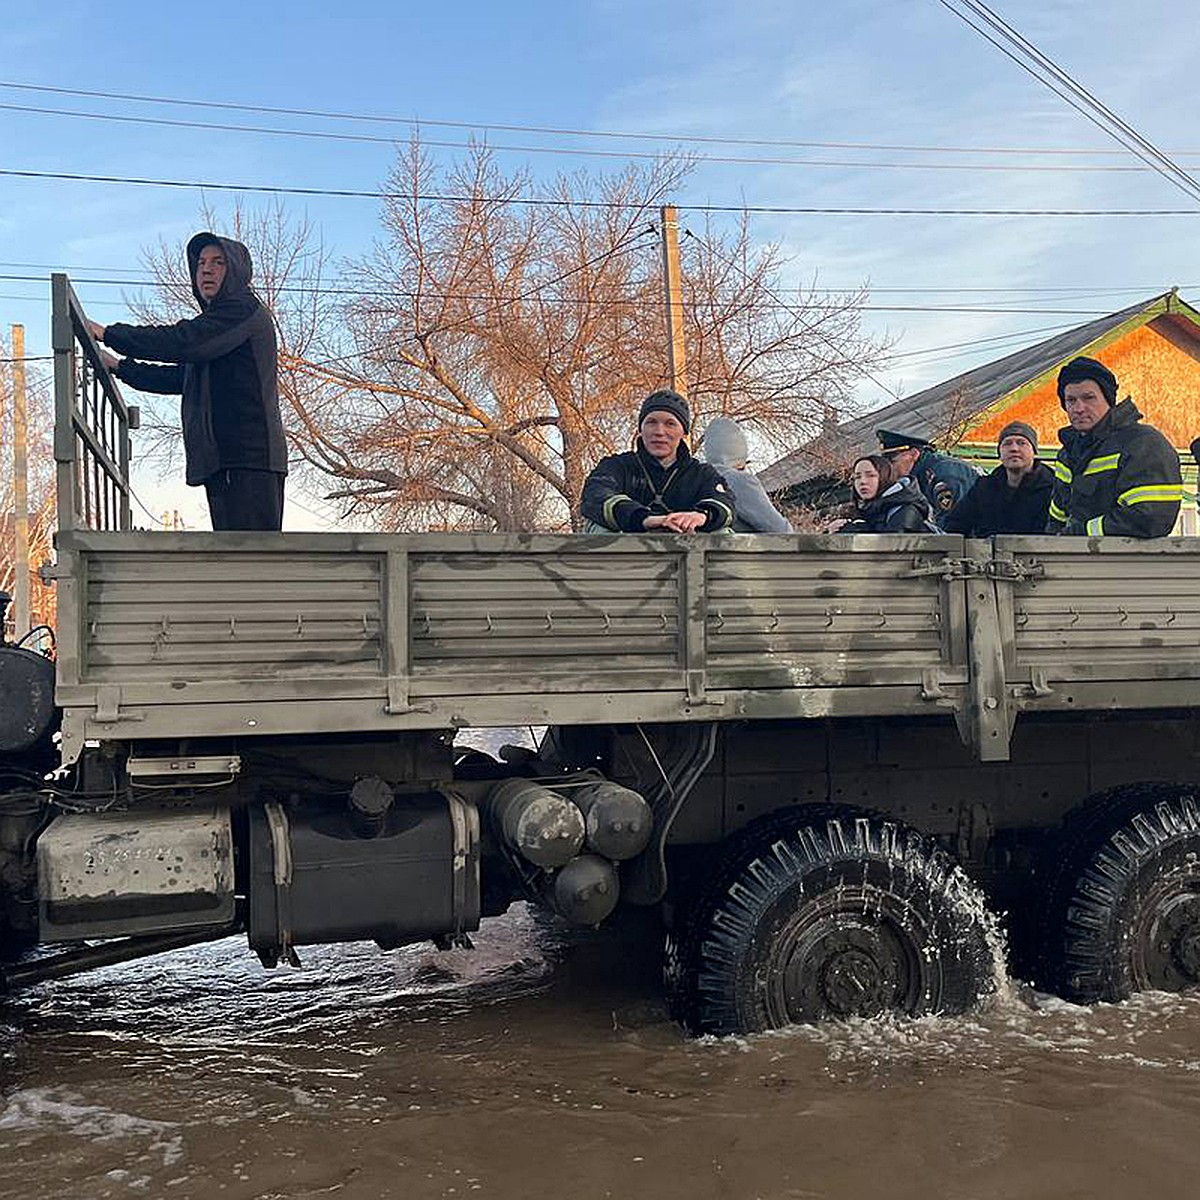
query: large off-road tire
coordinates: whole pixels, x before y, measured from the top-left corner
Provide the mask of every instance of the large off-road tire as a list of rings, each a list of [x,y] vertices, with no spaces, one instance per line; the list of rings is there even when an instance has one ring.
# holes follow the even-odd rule
[[[1116,1001],[1145,990],[1179,991],[1200,983],[1200,794],[1189,789],[1159,787],[1130,790],[1104,805],[1083,825],[1067,824],[1065,836],[1081,835],[1062,855],[1066,868],[1048,907],[1048,977],[1054,989],[1077,1002]]]
[[[667,996],[674,1016],[693,1031],[723,1034],[756,1032],[797,1023],[894,1013],[911,1015],[964,1012],[995,988],[992,922],[982,896],[951,857],[918,832],[883,818],[827,808],[785,810],[749,827],[733,841],[710,882],[693,896],[667,936]]]

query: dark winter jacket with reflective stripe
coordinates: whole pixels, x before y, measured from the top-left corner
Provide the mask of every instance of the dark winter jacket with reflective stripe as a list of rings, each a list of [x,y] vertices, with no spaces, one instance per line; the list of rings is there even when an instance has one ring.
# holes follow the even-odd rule
[[[126,357],[114,373],[139,392],[182,395],[181,414],[188,485],[199,485],[219,471],[232,468],[260,469],[286,474],[287,453],[277,394],[277,345],[273,317],[250,288],[252,268],[249,252],[242,243],[203,232],[189,240],[186,261],[201,315],[169,326],[107,325],[105,343]],[[227,273],[221,288],[209,302],[203,298],[194,284],[200,251],[209,244],[218,244],[224,252]]]
[[[1182,478],[1178,453],[1158,430],[1142,423],[1142,416],[1131,398],[1125,398],[1091,430],[1082,433],[1068,426],[1059,432],[1062,447],[1055,462],[1055,482],[1046,532],[1094,536],[1102,535],[1153,538],[1169,535],[1176,521],[1182,500]]]
[[[848,534],[869,533],[939,532],[931,517],[929,503],[911,478],[906,476],[892,484],[880,495],[869,501],[856,505],[857,516],[841,527],[839,532]]]
[[[707,519],[700,532],[713,532],[730,528],[734,521],[735,507],[728,485],[713,466],[695,459],[684,444],[680,443],[674,464],[666,469],[645,449],[639,437],[636,450],[606,457],[594,468],[584,485],[580,510],[586,518],[607,529],[625,532],[642,532],[646,516],[691,511],[703,512]]]
[[[988,537],[999,534],[1039,534],[1044,533],[1055,476],[1046,463],[1036,462],[1016,489],[1008,485],[1006,469],[1002,465],[977,481],[967,495],[949,514],[942,527],[945,532],[974,537]]]

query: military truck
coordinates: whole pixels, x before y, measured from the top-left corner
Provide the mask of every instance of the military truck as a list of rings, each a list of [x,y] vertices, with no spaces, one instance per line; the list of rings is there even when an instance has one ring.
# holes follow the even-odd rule
[[[128,466],[135,417],[104,370],[66,277],[53,278],[60,528],[56,542],[57,648],[53,661],[19,645],[0,646],[0,940],[7,988],[239,932],[268,967],[339,939],[465,947],[482,920],[526,899],[586,926],[641,908],[662,916],[667,999],[690,1029],[728,1034],[855,1014],[961,1012],[994,987],[997,925],[1005,926],[1017,972],[1083,1002],[1200,982],[1200,541],[936,536],[623,536],[161,533],[130,529]],[[546,729],[536,750],[509,748],[494,757],[456,745],[456,730],[519,725]]]

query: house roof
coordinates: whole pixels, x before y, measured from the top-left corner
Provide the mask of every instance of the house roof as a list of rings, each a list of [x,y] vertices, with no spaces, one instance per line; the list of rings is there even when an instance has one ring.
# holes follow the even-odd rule
[[[1182,325],[1194,337],[1200,337],[1200,311],[1183,301],[1173,290],[1059,334],[1034,345],[968,371],[883,408],[824,430],[818,438],[760,471],[759,478],[770,493],[813,479],[839,473],[854,456],[877,449],[875,429],[883,427],[941,442],[952,429],[959,429],[1007,398],[1038,385],[1071,358],[1087,350],[1096,350],[1126,333],[1161,317]]]

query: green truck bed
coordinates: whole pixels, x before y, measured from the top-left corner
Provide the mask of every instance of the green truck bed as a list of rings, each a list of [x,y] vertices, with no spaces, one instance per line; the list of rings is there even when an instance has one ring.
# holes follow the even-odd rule
[[[72,529],[58,537],[58,701],[64,710],[64,761],[74,761],[85,740],[241,736],[525,725],[953,714],[963,738],[981,760],[1005,760],[1013,722],[1021,710],[1158,709],[1200,706],[1200,540],[1010,538],[978,543],[953,536],[612,536],[96,533]]]

